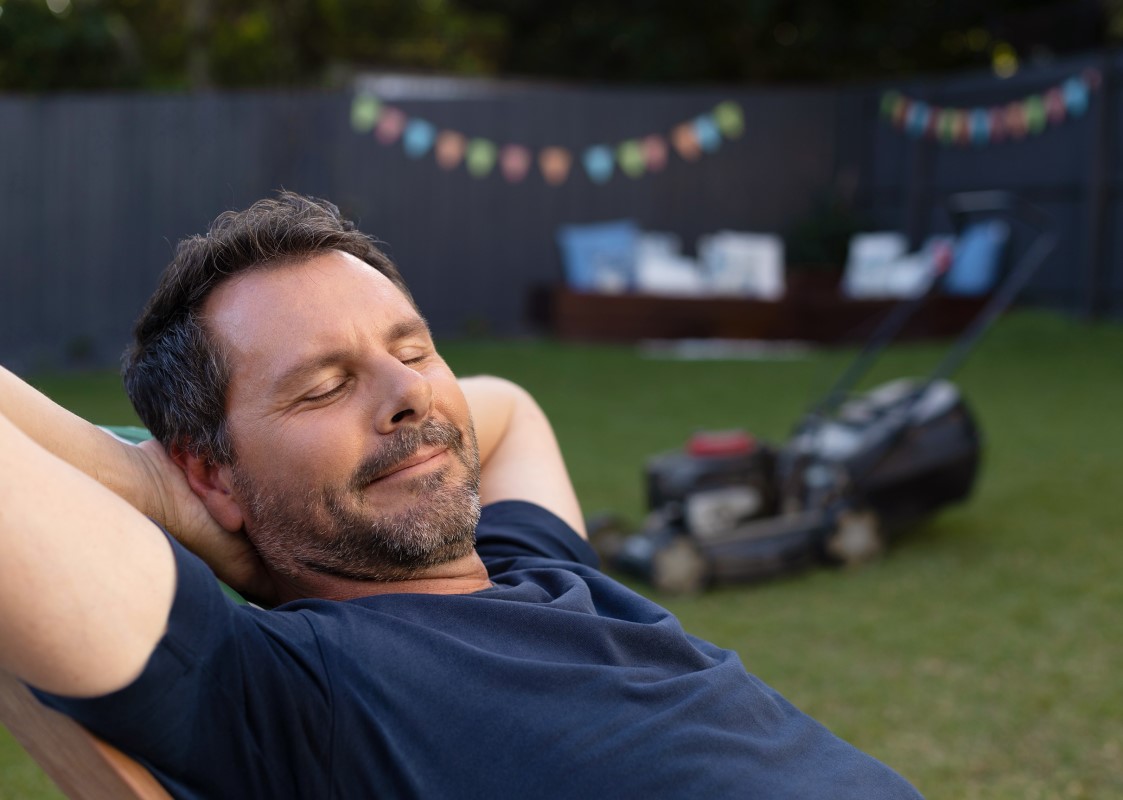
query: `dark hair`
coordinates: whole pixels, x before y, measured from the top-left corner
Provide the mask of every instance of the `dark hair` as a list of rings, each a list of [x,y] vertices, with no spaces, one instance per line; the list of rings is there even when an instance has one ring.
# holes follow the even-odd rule
[[[373,239],[359,231],[330,202],[283,191],[274,199],[265,199],[240,212],[227,211],[216,219],[205,236],[193,236],[180,242],[156,289],[134,327],[134,341],[123,357],[124,386],[142,422],[165,447],[176,445],[219,464],[232,464],[234,454],[226,424],[225,404],[230,372],[224,350],[202,323],[202,307],[212,291],[233,275],[306,259],[331,250],[352,254],[386,276],[413,303],[412,297],[396,266],[376,247]]]

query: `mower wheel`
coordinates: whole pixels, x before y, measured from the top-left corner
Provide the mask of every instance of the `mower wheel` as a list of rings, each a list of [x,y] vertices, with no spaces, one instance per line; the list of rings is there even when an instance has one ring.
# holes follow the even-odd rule
[[[671,594],[696,594],[704,589],[709,579],[709,569],[705,558],[688,536],[679,535],[673,537],[667,545],[659,549],[653,556],[651,580],[657,590]]]
[[[825,551],[828,559],[847,566],[862,564],[876,559],[884,552],[886,543],[882,522],[878,514],[871,510],[847,509],[838,515],[836,527],[825,541]]]

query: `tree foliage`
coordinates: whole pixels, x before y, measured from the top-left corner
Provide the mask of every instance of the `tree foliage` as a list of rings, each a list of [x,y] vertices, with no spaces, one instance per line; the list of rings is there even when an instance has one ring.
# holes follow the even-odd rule
[[[1098,0],[991,0],[985,4],[972,0],[738,0],[616,0],[608,3],[595,0],[461,0],[462,7],[499,16],[508,26],[500,66],[504,71],[557,77],[672,82],[778,81],[833,80],[990,66],[996,46],[1006,45],[1025,57],[1041,57],[1101,46],[1106,40],[1108,5]],[[1123,13],[1123,0],[1107,0],[1112,3]]]
[[[825,81],[989,66],[1000,49],[1023,59],[1098,47],[1123,37],[1123,0],[994,0],[985,4],[972,0],[696,0],[423,0],[0,0],[0,89],[27,91],[103,88],[204,88],[210,86],[278,86],[331,84],[359,69],[663,83]]]

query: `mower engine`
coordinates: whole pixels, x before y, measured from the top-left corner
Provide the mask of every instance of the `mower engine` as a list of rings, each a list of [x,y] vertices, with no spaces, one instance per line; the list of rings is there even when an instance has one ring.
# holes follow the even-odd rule
[[[659,455],[649,460],[645,473],[648,507],[659,525],[670,525],[703,539],[748,520],[775,512],[777,495],[774,483],[775,453],[771,448],[758,442],[746,432],[735,430],[719,432],[702,432],[692,436],[683,450]]]

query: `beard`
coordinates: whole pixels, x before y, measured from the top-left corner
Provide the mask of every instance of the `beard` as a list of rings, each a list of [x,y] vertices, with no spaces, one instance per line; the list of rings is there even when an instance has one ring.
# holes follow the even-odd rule
[[[397,581],[416,577],[425,570],[464,557],[473,551],[480,512],[479,488],[480,468],[477,440],[471,422],[464,433],[451,423],[429,419],[420,425],[400,428],[385,441],[379,451],[359,466],[345,486],[318,486],[300,491],[262,485],[234,464],[232,484],[247,506],[252,525],[247,525],[247,535],[265,562],[276,571],[296,578],[304,569],[354,581]],[[393,513],[381,509],[366,491],[373,481],[413,456],[421,447],[447,447],[454,463],[419,477],[395,481],[395,503],[404,510]]]

